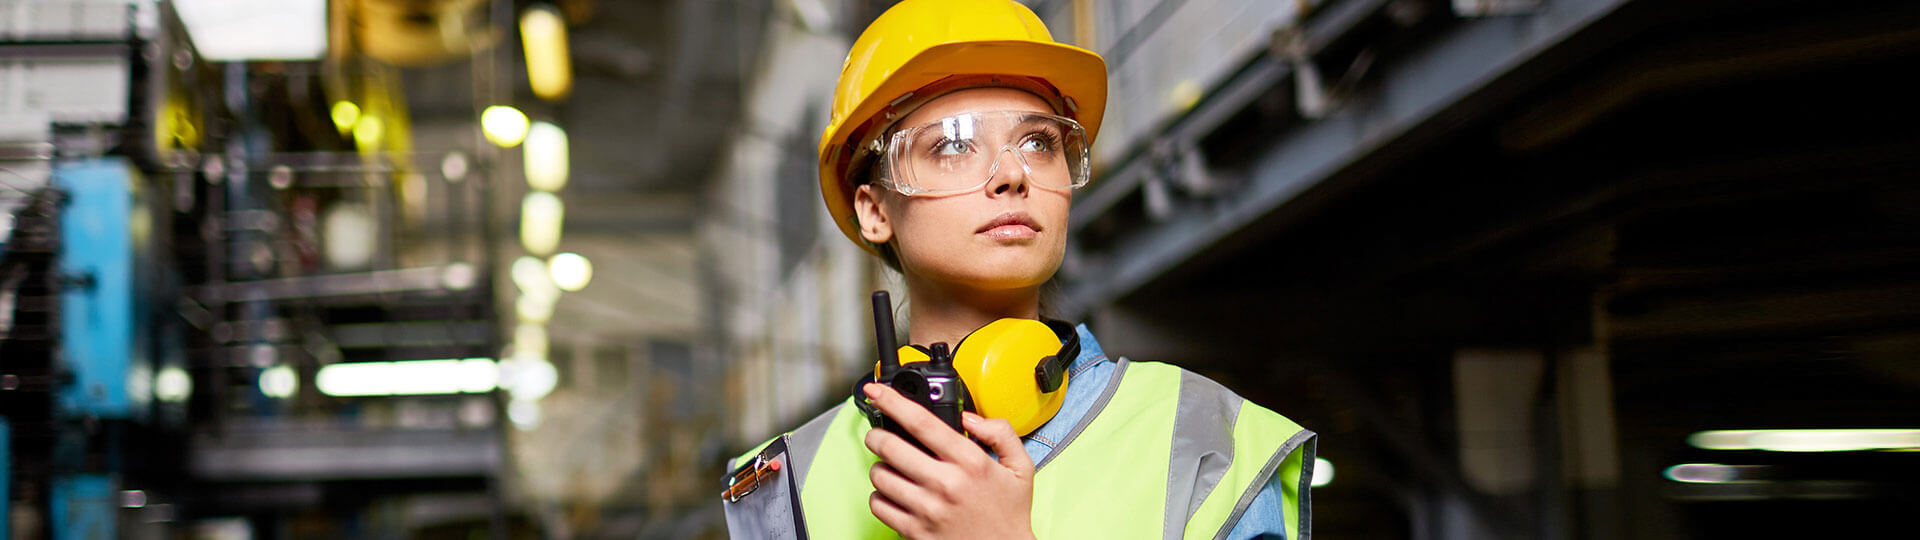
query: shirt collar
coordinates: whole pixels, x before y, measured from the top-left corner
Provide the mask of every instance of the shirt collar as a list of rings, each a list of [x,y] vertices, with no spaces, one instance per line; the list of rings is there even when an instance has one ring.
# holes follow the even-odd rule
[[[1109,361],[1100,344],[1085,324],[1079,324],[1075,327],[1080,344],[1079,354],[1069,367],[1069,377],[1077,376],[1086,369],[1100,362]]]

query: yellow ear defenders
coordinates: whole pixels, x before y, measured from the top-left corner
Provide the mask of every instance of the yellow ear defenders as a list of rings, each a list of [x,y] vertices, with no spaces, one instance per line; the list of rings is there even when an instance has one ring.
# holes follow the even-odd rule
[[[876,334],[883,356],[876,364],[873,380],[882,381],[903,370],[945,372],[946,367],[915,369],[920,362],[940,364],[950,361],[952,371],[960,377],[965,394],[964,407],[984,417],[1006,419],[1020,437],[1029,434],[1052,418],[1063,404],[1068,380],[1067,368],[1079,353],[1078,335],[1072,325],[1062,322],[1007,318],[997,320],[967,335],[948,354],[944,343],[935,343],[928,347],[913,345],[899,347],[893,356],[884,354],[893,344],[890,313],[883,318],[879,312],[887,303],[884,291],[875,293]],[[924,403],[937,413],[941,410],[937,403]],[[932,362],[939,355],[947,355],[942,362]],[[898,363],[888,367],[895,354]]]
[[[965,336],[952,352],[953,364],[970,395],[974,411],[984,417],[1006,419],[1018,435],[1024,436],[1039,428],[1056,414],[1064,401],[1068,366],[1079,353],[1078,334],[1068,323],[1003,317]],[[917,345],[899,347],[898,353],[902,365],[929,360],[929,350]]]

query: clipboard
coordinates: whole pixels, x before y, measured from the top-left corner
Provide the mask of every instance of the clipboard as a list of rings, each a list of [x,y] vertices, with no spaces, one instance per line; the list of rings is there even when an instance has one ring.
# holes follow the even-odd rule
[[[731,470],[726,476],[721,494],[728,530],[732,538],[808,539],[800,506],[799,491],[791,471],[787,445],[790,435],[783,435],[771,442],[762,451]]]

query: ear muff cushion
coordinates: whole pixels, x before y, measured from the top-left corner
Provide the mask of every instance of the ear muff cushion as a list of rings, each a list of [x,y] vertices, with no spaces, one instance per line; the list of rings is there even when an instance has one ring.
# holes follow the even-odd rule
[[[1062,344],[1054,331],[1038,320],[999,319],[968,335],[954,354],[954,367],[968,388],[976,411],[984,417],[1007,419],[1017,434],[1024,436],[1037,429],[1056,414],[1064,401],[1066,384],[1053,392],[1042,392],[1035,378],[1035,367],[1045,358],[1059,352]]]

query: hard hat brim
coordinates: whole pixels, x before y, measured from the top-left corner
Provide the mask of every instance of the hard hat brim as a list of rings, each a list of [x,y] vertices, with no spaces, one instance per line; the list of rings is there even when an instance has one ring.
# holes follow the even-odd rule
[[[1097,138],[1107,98],[1107,72],[1104,60],[1098,54],[1070,45],[1015,40],[950,43],[927,48],[887,75],[863,103],[846,117],[850,120],[829,126],[819,143],[821,193],[830,214],[845,236],[870,253],[879,254],[860,234],[852,206],[853,184],[846,176],[853,152],[848,138],[876,123],[885,123],[910,111],[887,111],[898,99],[940,81],[954,76],[1015,76],[1043,80],[1058,90],[1069,110],[1059,112],[1078,121],[1087,130],[1089,144]],[[895,118],[881,118],[890,114]]]

